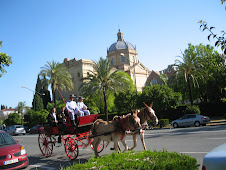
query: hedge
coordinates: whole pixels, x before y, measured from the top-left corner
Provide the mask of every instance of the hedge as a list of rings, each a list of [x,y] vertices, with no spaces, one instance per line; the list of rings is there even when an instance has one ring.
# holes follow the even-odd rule
[[[179,154],[175,152],[171,153],[172,152],[162,151],[153,151],[147,150],[149,151],[136,152],[132,151],[130,152],[118,153],[114,152],[108,155],[103,156],[96,158],[93,157],[83,164],[84,163],[75,163],[71,166],[70,167],[66,167],[65,169],[70,170],[93,169],[113,170],[118,169],[142,169],[147,170],[145,169],[158,170],[173,170],[177,169],[186,170],[194,170],[198,169],[199,165],[196,159],[184,154]]]
[[[160,128],[167,126],[169,123],[169,119],[159,119],[159,124]]]

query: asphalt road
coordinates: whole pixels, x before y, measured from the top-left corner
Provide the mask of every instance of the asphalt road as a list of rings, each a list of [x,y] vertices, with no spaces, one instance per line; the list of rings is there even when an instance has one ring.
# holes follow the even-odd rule
[[[201,169],[202,160],[205,155],[214,148],[226,142],[226,125],[219,125],[217,126],[191,127],[187,128],[167,129],[147,130],[145,133],[145,140],[147,148],[152,150],[156,149],[156,150],[160,151],[164,149],[170,152],[175,152],[189,155],[197,159]],[[60,169],[62,168],[78,162],[85,162],[93,155],[94,155],[92,150],[89,146],[85,149],[79,147],[79,155],[77,159],[72,161],[66,155],[63,146],[59,147],[54,147],[53,151],[52,156],[47,158],[42,155],[39,149],[38,142],[38,134],[29,134],[24,136],[14,136],[14,139],[18,140],[18,142],[24,146],[28,154],[29,160],[29,166],[25,169]],[[103,155],[111,153],[110,148],[114,144],[112,143],[99,154]],[[142,151],[143,149],[142,145],[138,136],[138,145],[135,151]],[[127,144],[131,147],[133,145],[132,141],[132,137],[126,137]]]

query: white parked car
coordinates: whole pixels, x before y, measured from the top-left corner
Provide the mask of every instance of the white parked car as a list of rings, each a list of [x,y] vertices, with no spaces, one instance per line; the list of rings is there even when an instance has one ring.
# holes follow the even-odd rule
[[[26,132],[23,126],[21,125],[13,125],[12,127],[11,125],[7,131],[10,135],[16,135],[21,134],[25,135],[26,133]]]
[[[224,143],[224,144],[217,147],[208,153],[203,159],[202,170],[222,170],[226,169],[226,143]]]
[[[171,125],[175,128],[180,127],[191,126],[195,126],[197,127],[201,125],[205,125],[210,122],[210,118],[206,116],[195,114],[187,114],[178,119],[171,122]]]

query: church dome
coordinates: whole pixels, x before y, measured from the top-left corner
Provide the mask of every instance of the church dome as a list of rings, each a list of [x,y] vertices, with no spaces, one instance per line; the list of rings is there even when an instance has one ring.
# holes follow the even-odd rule
[[[120,28],[118,33],[118,35],[117,33],[118,38],[117,42],[113,43],[109,48],[108,52],[114,51],[116,50],[127,49],[136,50],[132,44],[123,40],[123,35],[121,31],[120,32]]]

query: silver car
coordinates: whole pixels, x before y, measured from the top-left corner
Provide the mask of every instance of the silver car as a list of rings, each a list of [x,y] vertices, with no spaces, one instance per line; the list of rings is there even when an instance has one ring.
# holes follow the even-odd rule
[[[206,155],[205,156],[203,159],[202,170],[224,170],[226,166],[226,143],[223,144],[217,147],[211,151]]]
[[[201,125],[205,125],[210,122],[210,118],[206,116],[195,114],[187,114],[178,119],[171,122],[171,125],[175,128],[180,127],[191,126],[195,126],[197,127]]]
[[[25,135],[26,133],[26,132],[23,126],[21,125],[12,125],[14,126],[10,126],[8,131],[7,132],[11,135],[16,135],[21,134]]]

